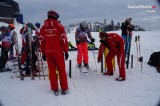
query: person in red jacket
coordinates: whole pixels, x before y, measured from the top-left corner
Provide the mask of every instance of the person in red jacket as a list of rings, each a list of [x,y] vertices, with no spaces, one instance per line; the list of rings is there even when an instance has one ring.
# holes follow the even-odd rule
[[[59,18],[59,16],[57,12],[53,10],[49,10],[51,11],[48,11],[48,20],[47,18],[44,22],[44,24],[40,30],[41,38],[40,44],[41,46],[41,51],[43,55],[43,59],[46,60],[47,60],[49,71],[50,69],[50,73],[49,76],[50,80],[51,90],[53,90],[54,94],[57,95],[58,95],[58,79],[56,75],[56,69],[59,71],[60,79],[61,93],[64,94],[68,93],[68,84],[66,71],[65,66],[65,60],[67,60],[69,56],[68,53],[68,42],[64,27],[59,23],[57,19]]]
[[[125,66],[124,51],[124,42],[123,38],[118,35],[119,34],[114,33],[110,33],[100,32],[99,34],[100,40],[101,38],[100,42],[101,42],[98,55],[98,62],[100,62],[103,54],[103,52],[106,46],[109,50],[109,52],[105,59],[106,61],[107,67],[107,71],[103,74],[106,75],[113,75],[113,71],[112,60],[114,57],[115,56],[117,55],[117,60],[119,68],[119,77],[116,78],[117,81],[124,81],[126,78]]]

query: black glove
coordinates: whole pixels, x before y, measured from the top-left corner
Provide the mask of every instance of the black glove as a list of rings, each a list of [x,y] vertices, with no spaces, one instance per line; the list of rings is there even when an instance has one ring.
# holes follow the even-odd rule
[[[65,60],[67,60],[69,56],[69,54],[67,53],[65,53]]]
[[[93,39],[92,37],[91,42],[94,43],[95,41],[94,37]]]
[[[105,41],[102,40],[98,41],[105,45],[108,49],[111,49],[110,45]]]
[[[117,45],[117,48],[120,49],[120,45]]]
[[[95,44],[93,42],[89,42],[89,44]]]
[[[78,40],[76,40],[76,44],[80,44],[80,41]]]
[[[106,44],[106,41],[100,40],[99,42],[104,43],[102,44]]]
[[[44,61],[46,61],[46,57],[44,53],[42,56],[42,57]]]

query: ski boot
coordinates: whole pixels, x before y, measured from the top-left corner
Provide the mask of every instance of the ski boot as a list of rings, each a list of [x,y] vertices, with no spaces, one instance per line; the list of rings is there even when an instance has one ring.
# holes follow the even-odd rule
[[[105,75],[112,76],[113,74],[113,72],[112,72],[107,71],[102,74]]]
[[[70,91],[68,90],[63,90],[65,91],[61,91],[62,96],[63,95],[65,95]]]
[[[78,68],[82,68],[82,64],[78,64]]]
[[[89,69],[89,67],[88,63],[84,63],[84,67],[87,67],[85,68]]]
[[[125,81],[125,78],[119,77],[118,77],[114,80],[119,81]]]
[[[58,90],[56,90],[52,92],[55,94],[53,95],[58,96],[59,93]]]

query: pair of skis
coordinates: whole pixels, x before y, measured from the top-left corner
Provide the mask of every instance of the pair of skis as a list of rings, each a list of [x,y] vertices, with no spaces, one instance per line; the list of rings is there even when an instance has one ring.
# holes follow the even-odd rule
[[[19,49],[18,38],[17,34],[14,30],[12,34],[13,35],[12,38],[13,36],[13,41],[16,53],[16,55],[18,59],[18,65],[20,77],[20,80],[24,80],[23,76],[24,78],[24,74],[23,74],[20,60],[21,57]],[[14,66],[15,66],[15,65],[14,64]]]
[[[136,36],[135,35],[135,39],[137,51],[137,65],[139,61],[140,62],[141,68],[142,71],[142,66],[143,58],[141,54],[140,43],[140,35]]]
[[[80,72],[87,73],[90,71],[95,72],[97,72],[97,68],[96,70],[92,70],[91,68],[83,66],[84,67],[80,68],[77,66],[76,66],[79,71],[80,69]],[[98,76],[98,73],[97,74]]]
[[[32,38],[33,40],[32,35],[32,31],[31,27],[27,26],[26,25],[27,29],[27,34],[28,32],[27,40],[28,38],[27,45],[29,50],[26,52],[28,52],[27,55],[28,53],[27,58],[27,62],[26,62],[28,69],[30,64],[31,68],[30,66],[31,74],[31,79],[34,80],[34,75],[32,70],[33,70],[32,56]],[[20,60],[21,56],[19,54],[18,56],[18,64],[19,68],[20,80],[24,80],[24,76],[26,75],[23,74],[23,70],[21,66],[21,61]],[[19,49],[18,46],[19,45],[16,45],[18,49]],[[17,41],[18,43],[18,39],[16,39]]]
[[[33,40],[32,31],[31,27],[27,26],[28,36],[28,45],[29,49],[28,54],[29,61],[31,68],[30,66],[31,75],[31,79],[34,80],[33,66],[33,64],[32,59],[33,61],[32,57],[32,53],[33,55],[32,50],[32,42]]]
[[[89,69],[90,68],[84,67],[78,67],[77,65],[77,67],[80,71],[84,73],[88,73]]]
[[[70,93],[70,89],[69,89],[65,91],[58,91],[60,90],[56,91],[53,91],[54,95],[57,96],[58,96],[60,92],[62,96],[63,95],[66,95]]]

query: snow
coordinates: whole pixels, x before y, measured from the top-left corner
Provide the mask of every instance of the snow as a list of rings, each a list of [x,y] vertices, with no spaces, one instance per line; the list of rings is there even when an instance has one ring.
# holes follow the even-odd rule
[[[53,93],[50,89],[50,86],[48,78],[44,80],[42,76],[40,80],[37,76],[33,81],[30,77],[26,78],[22,81],[18,78],[16,78],[14,73],[6,72],[0,73],[0,100],[3,106],[156,106],[160,100],[160,76],[154,67],[147,65],[147,63],[151,54],[156,51],[160,51],[160,34],[159,36],[160,31],[144,31],[146,32],[136,31],[138,32],[133,32],[131,52],[134,58],[134,67],[132,68],[126,69],[127,76],[126,81],[118,82],[114,79],[119,75],[117,65],[113,76],[103,76],[100,72],[100,64],[96,63],[98,71],[93,71],[96,69],[95,62],[94,57],[92,51],[89,51],[89,63],[91,70],[87,73],[83,73],[79,71],[76,67],[76,58],[77,52],[73,51],[69,53],[69,59],[66,61],[66,65],[67,75],[69,72],[69,62],[68,60],[72,60],[72,78],[68,77],[68,81],[70,90],[69,94],[56,96]],[[141,65],[137,61],[137,53],[136,44],[134,41],[135,36],[140,35],[141,43],[140,41],[141,47],[141,53],[144,60],[143,65],[141,71]],[[73,30],[68,36],[68,40],[75,44],[74,38],[75,30]],[[96,40],[95,44],[99,47],[99,40],[97,32],[92,32],[93,36]],[[20,39],[19,29],[23,26],[16,23],[16,30]],[[8,65],[14,69],[12,70],[18,70],[13,68],[13,62],[8,62]],[[112,31],[116,33],[121,34],[121,31]],[[95,51],[95,55],[97,59],[97,51]],[[45,69],[45,73],[47,73],[47,69]],[[21,43],[21,40],[18,41]]]

